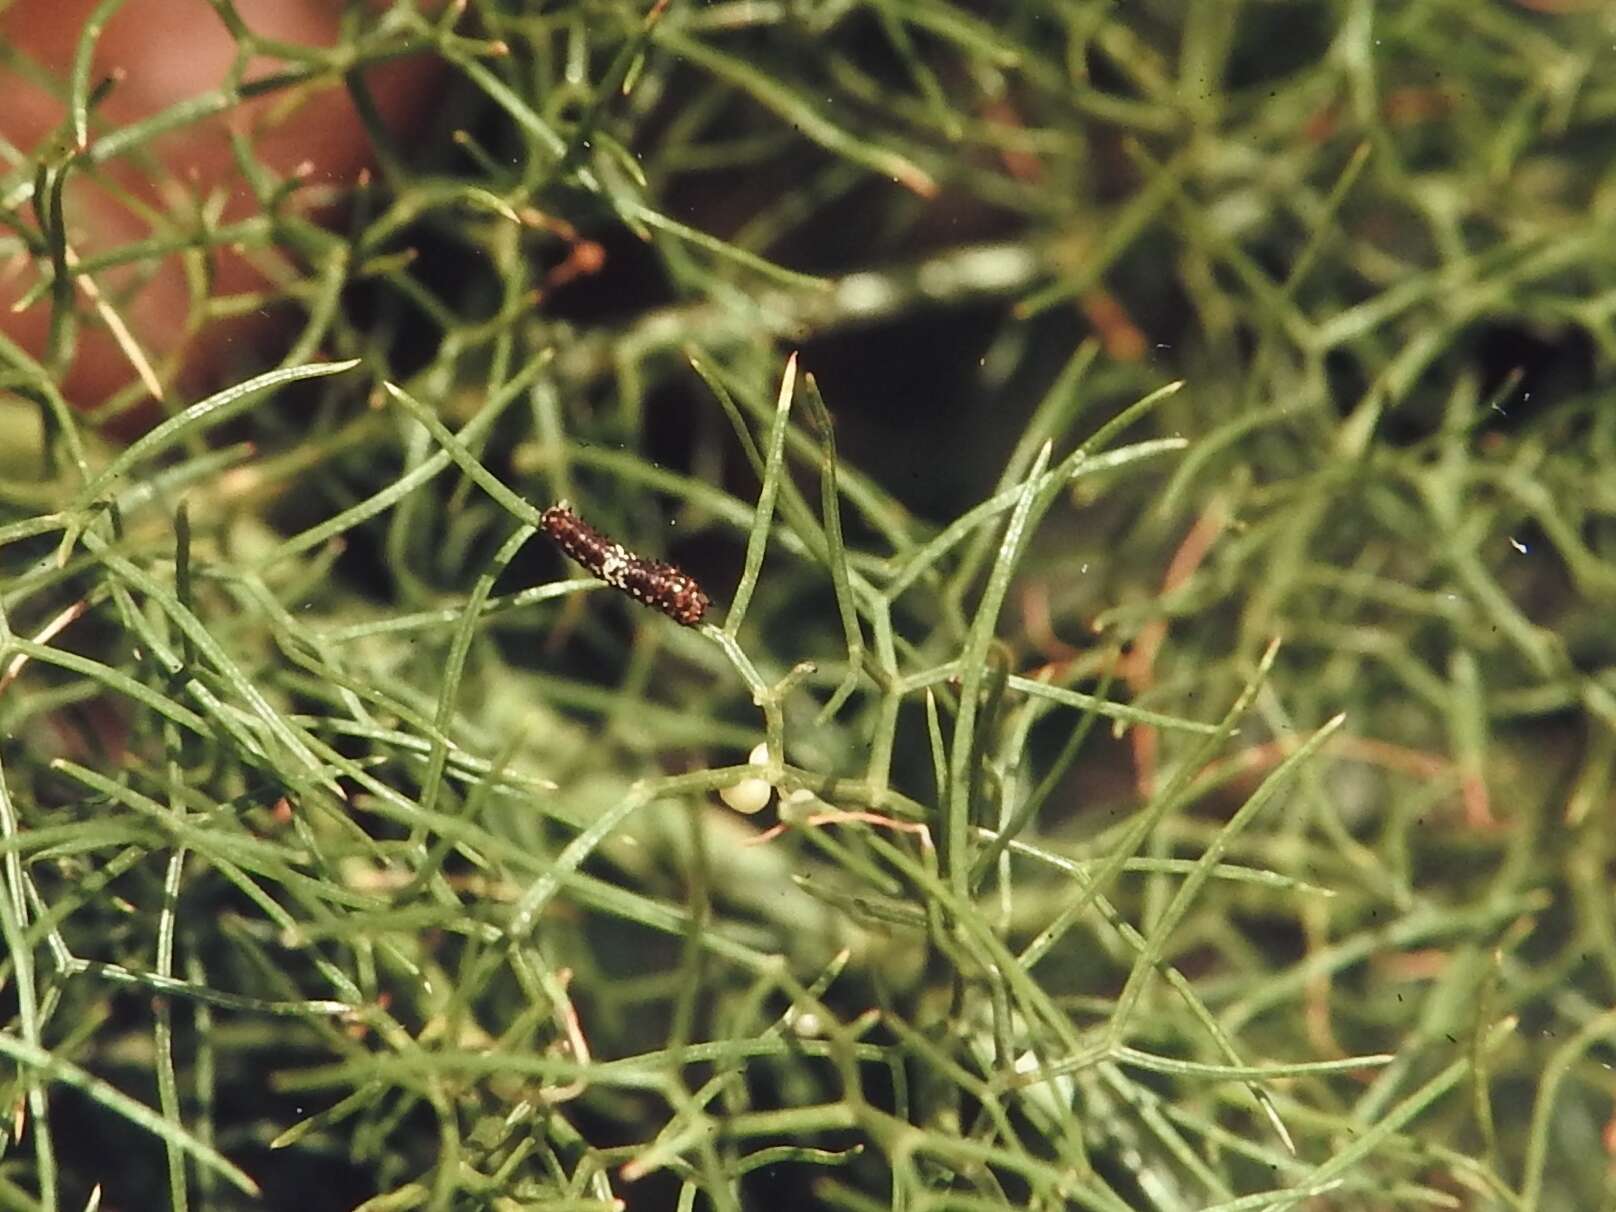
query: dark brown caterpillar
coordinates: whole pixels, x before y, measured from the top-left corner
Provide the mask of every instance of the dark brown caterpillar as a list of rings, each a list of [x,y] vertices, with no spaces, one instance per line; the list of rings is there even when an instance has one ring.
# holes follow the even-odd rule
[[[682,625],[695,626],[702,620],[710,601],[693,577],[671,564],[639,557],[577,517],[568,504],[562,501],[544,510],[540,518],[541,529],[568,556],[609,585],[662,612]]]

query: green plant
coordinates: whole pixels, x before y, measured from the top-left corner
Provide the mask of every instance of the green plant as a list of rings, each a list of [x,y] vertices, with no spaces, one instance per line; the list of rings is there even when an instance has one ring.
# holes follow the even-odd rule
[[[1601,1139],[1612,1116],[1612,606],[1611,207],[1600,139],[1615,80],[1602,16],[1447,0],[1319,5],[728,4],[356,6],[332,48],[274,43],[217,0],[241,63],[218,90],[136,124],[99,125],[93,52],[112,3],[82,29],[58,139],[6,153],[0,220],[51,321],[41,349],[0,341],[0,904],[10,1101],[0,1200],[16,1208],[80,1206],[98,1182],[122,1206],[979,1208],[1616,1207]],[[188,262],[192,326],[275,304],[300,317],[281,359],[117,442],[145,383],[87,415],[64,388],[81,334],[116,320],[162,257]],[[160,162],[156,139],[256,97],[341,85],[370,126],[378,167],[332,226],[238,134],[231,143],[256,213],[224,224]],[[716,606],[691,630],[567,571],[540,535],[540,511],[563,497],[606,529],[696,572]],[[151,234],[85,258],[73,252],[73,184],[127,155],[185,200],[145,213]],[[405,155],[369,103],[364,68],[411,53],[451,68],[436,125]],[[213,295],[209,266],[230,247],[271,268],[261,292]],[[762,781],[776,794],[766,819],[733,814],[716,793]],[[182,373],[123,332],[130,361],[171,394]]]

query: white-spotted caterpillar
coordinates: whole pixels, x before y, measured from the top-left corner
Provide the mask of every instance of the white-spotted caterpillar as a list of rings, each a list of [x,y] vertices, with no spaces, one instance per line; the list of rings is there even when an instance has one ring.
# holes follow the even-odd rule
[[[565,501],[545,509],[540,518],[541,529],[564,553],[606,583],[688,627],[700,623],[710,602],[693,577],[672,564],[640,557],[584,522]]]

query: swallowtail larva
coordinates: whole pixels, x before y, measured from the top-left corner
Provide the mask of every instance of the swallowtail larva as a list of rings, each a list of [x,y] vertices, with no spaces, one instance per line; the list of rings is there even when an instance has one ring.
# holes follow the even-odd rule
[[[638,556],[583,521],[565,501],[544,509],[539,522],[543,531],[568,556],[610,586],[658,610],[685,626],[700,624],[710,601],[693,577],[671,564]]]

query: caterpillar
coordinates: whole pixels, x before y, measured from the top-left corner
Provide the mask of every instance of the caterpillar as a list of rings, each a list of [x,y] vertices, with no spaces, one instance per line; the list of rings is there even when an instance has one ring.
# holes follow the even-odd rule
[[[655,609],[686,626],[697,626],[711,603],[694,578],[672,564],[638,556],[583,521],[566,502],[559,502],[542,511],[539,527],[569,557],[610,586]]]

